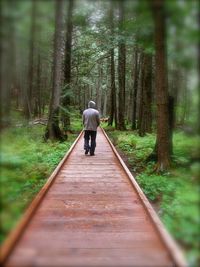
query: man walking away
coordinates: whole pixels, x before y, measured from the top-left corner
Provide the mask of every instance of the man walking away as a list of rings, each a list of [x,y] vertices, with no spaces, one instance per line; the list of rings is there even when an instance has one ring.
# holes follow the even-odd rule
[[[100,119],[98,110],[95,109],[96,104],[92,101],[91,100],[88,104],[88,109],[84,110],[83,115],[84,134],[84,147],[86,156],[90,151],[90,155],[93,156],[95,151],[96,143],[97,128],[100,124]],[[90,138],[91,140],[91,144],[89,144]]]

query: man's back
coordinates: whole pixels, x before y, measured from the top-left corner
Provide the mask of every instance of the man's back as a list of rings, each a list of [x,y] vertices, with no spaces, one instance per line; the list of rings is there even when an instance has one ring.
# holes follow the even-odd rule
[[[83,120],[84,128],[85,130],[96,131],[98,126],[99,126],[100,122],[99,113],[98,111],[92,108],[90,108],[86,109],[83,113]]]

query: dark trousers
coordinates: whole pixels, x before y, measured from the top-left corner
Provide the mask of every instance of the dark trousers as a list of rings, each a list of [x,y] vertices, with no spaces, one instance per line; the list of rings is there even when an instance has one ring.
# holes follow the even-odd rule
[[[90,151],[90,154],[94,154],[95,149],[96,145],[96,139],[97,131],[95,131],[85,130],[84,135],[84,149]],[[89,142],[90,140],[91,138],[91,142]]]

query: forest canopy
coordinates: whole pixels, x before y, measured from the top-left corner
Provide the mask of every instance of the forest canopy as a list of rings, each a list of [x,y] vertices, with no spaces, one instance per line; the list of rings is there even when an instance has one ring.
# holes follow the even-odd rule
[[[111,85],[110,54],[112,50],[115,68],[116,98],[116,103],[118,103],[119,80],[117,76],[118,57],[120,52],[119,45],[126,50],[125,75],[125,101],[124,120],[131,121],[133,91],[136,63],[140,70],[142,63],[142,56],[147,55],[152,57],[152,92],[155,92],[154,77],[155,56],[154,35],[154,23],[152,13],[151,1],[97,1],[78,0],[74,1],[63,1],[61,42],[60,46],[61,54],[61,90],[60,113],[68,114],[71,107],[75,106],[82,111],[87,105],[88,99],[95,99],[102,116],[108,116],[110,112]],[[53,60],[54,48],[53,44],[55,28],[55,9],[56,1],[49,0],[45,1],[26,1],[2,0],[1,7],[1,85],[2,127],[11,123],[13,118],[12,111],[16,111],[27,119],[40,117],[47,113],[53,84]],[[176,125],[187,123],[196,129],[198,120],[197,112],[199,103],[198,86],[198,46],[199,40],[198,33],[198,1],[192,0],[172,1],[165,1],[166,35],[168,74],[168,91],[174,97],[176,104]],[[139,107],[139,92],[136,96]],[[70,104],[64,103],[70,99]],[[121,61],[119,66],[123,68]],[[152,107],[155,103],[153,98]]]

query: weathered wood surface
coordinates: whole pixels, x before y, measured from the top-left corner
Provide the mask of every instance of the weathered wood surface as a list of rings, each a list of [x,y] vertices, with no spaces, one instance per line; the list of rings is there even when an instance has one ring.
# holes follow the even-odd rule
[[[127,173],[116,156],[102,131],[98,130],[96,154],[94,157],[84,155],[83,146],[83,138],[81,137],[65,163],[61,167],[53,183],[40,204],[6,262],[4,266],[18,266],[22,267],[37,266],[75,266],[80,267],[99,266],[127,267],[125,266],[158,267],[177,266],[170,252],[160,236],[147,210],[142,202]]]

